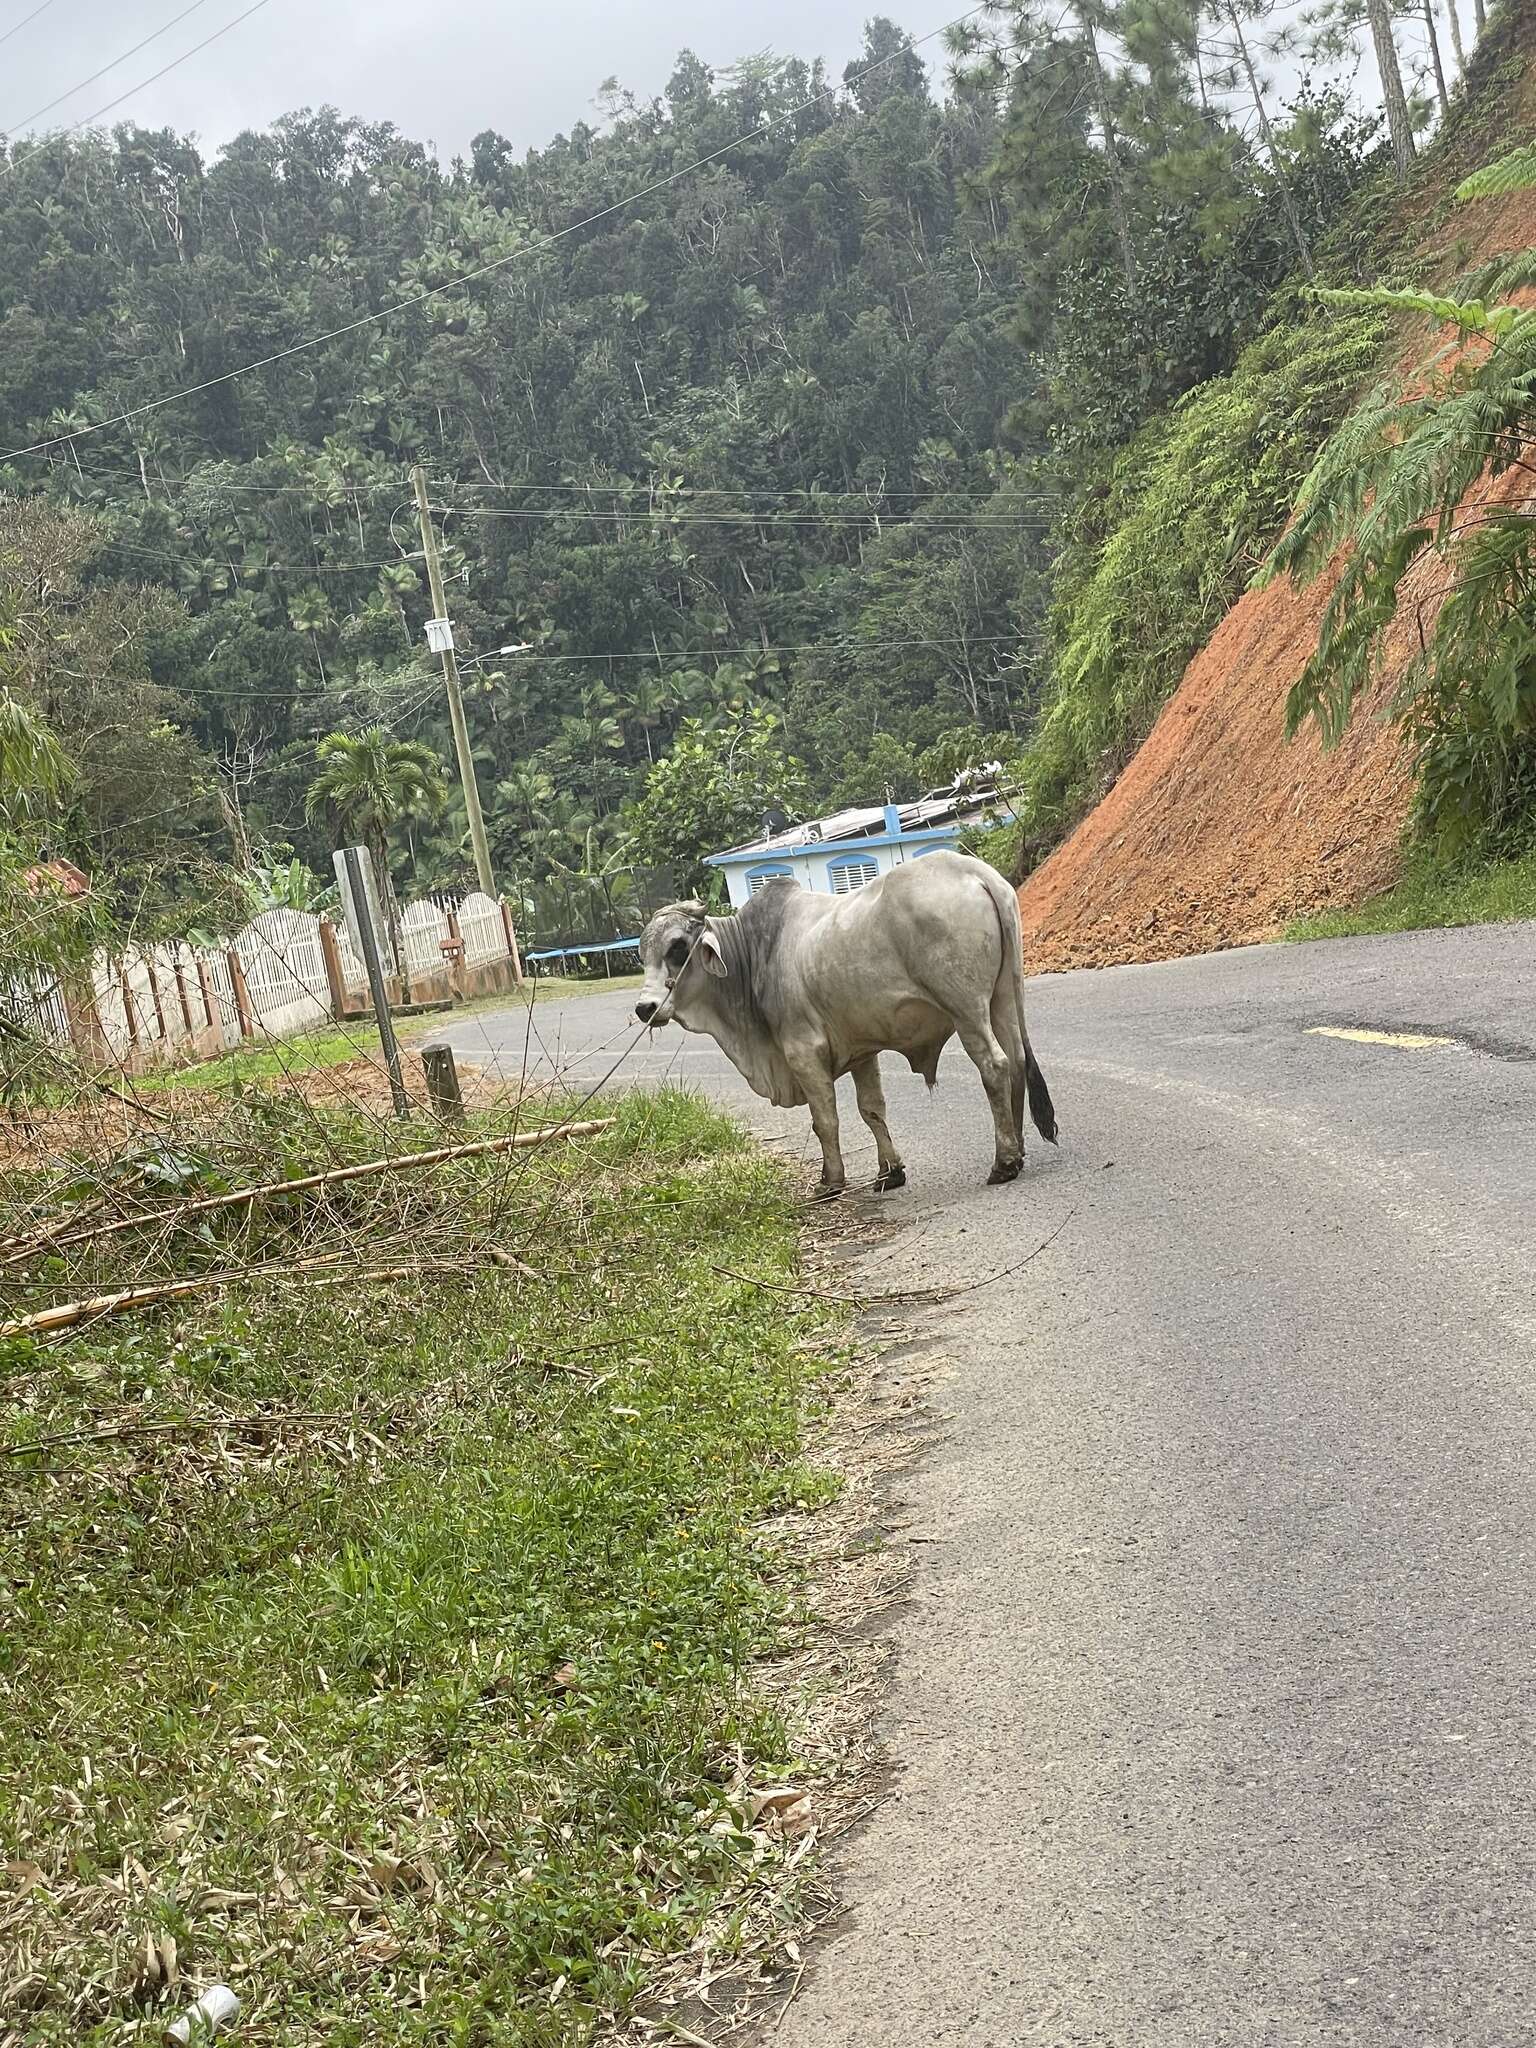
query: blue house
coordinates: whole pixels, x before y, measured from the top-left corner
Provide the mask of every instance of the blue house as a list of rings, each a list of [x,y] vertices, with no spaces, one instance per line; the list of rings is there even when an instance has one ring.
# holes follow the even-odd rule
[[[708,864],[723,871],[731,904],[738,908],[769,882],[787,876],[808,890],[833,894],[849,894],[901,864],[957,843],[964,828],[983,819],[996,801],[993,790],[934,792],[913,804],[857,808],[769,833],[748,844],[707,856]]]

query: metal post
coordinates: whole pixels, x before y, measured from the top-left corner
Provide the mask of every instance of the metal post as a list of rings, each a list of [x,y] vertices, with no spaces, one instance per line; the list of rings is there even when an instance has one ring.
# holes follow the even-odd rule
[[[402,1079],[399,1055],[377,943],[377,937],[364,884],[358,847],[349,846],[341,850],[348,884],[354,907],[370,992],[389,1078],[395,1114],[403,1118],[409,1114],[409,1101]]]
[[[456,659],[449,634],[441,657],[458,764],[480,891],[494,899],[496,891],[460,688]],[[418,464],[412,470],[434,617],[446,620],[446,603],[424,469]]]

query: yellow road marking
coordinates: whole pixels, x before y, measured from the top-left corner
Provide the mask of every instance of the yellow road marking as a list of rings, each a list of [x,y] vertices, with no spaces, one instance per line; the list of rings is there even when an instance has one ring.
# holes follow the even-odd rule
[[[1392,1033],[1362,1028],[1328,1027],[1308,1027],[1309,1035],[1318,1035],[1355,1042],[1415,1050],[1448,1046],[1457,1043],[1453,1038],[1411,1033]]]

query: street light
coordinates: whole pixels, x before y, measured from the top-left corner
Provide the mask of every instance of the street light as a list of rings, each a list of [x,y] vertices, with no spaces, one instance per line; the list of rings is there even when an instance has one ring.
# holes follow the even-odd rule
[[[486,652],[480,656],[467,658],[460,666],[467,668],[478,667],[489,659],[504,657],[532,650],[532,643],[521,642],[509,644]]]

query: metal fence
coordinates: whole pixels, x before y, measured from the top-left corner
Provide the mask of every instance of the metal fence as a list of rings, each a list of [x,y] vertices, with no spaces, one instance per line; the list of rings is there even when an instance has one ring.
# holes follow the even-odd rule
[[[662,868],[631,867],[600,876],[558,875],[521,882],[512,894],[520,912],[518,927],[525,958],[565,958],[596,963],[606,959],[611,967],[615,954],[627,953],[655,911],[678,898],[680,891],[674,875]]]

